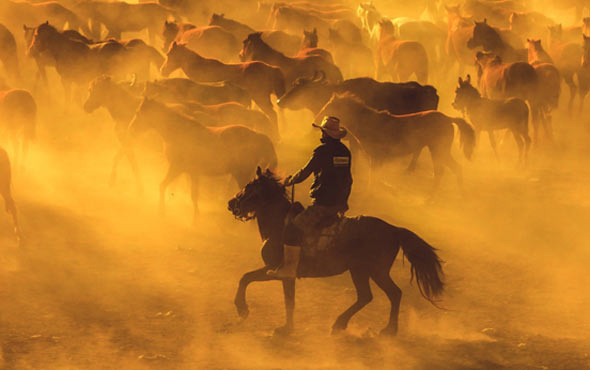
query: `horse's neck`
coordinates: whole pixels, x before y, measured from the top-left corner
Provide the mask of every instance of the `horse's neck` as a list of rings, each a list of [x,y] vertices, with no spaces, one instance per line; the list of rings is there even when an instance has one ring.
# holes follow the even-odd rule
[[[466,111],[469,116],[479,115],[478,114],[481,110],[481,109],[484,105],[486,100],[489,101],[489,99],[484,98],[480,96],[475,96],[475,95],[469,99],[468,104],[466,104]]]
[[[497,31],[493,29],[490,33],[490,38],[487,39],[486,42],[487,45],[483,45],[485,50],[489,51],[508,50],[513,49],[511,46],[505,43],[504,42]]]
[[[264,240],[270,239],[275,240],[282,241],[283,232],[285,224],[286,217],[291,205],[289,201],[285,199],[281,199],[263,208],[261,211],[257,212],[256,216],[259,230],[261,237]]]
[[[260,50],[258,50],[254,53],[253,60],[259,60],[271,65],[275,65],[283,68],[291,64],[292,60],[281,53],[275,50],[268,45],[264,43],[260,43]]]
[[[128,123],[133,116],[136,109],[139,106],[141,99],[132,95],[119,86],[114,86],[108,91],[108,95],[105,102],[105,106],[114,120],[122,124]]]

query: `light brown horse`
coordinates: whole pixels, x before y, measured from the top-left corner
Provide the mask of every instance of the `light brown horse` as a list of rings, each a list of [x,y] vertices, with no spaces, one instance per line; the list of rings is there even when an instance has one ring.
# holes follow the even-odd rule
[[[248,36],[248,38],[244,41],[240,56],[243,61],[259,61],[280,68],[285,78],[285,82],[286,86],[291,86],[296,79],[302,77],[309,77],[320,71],[325,73],[327,81],[338,82],[343,80],[342,74],[338,67],[319,56],[314,55],[297,57],[291,58],[273,49],[261,39],[262,33],[255,33]]]
[[[26,156],[30,142],[35,138],[36,132],[37,110],[37,105],[34,98],[28,90],[20,89],[9,89],[5,90],[0,90],[0,127],[2,135],[12,140],[14,152],[13,157],[15,166],[19,166]]]
[[[379,42],[377,47],[375,59],[376,79],[382,78],[383,73],[386,72],[395,80],[401,82],[407,82],[413,74],[418,82],[424,84],[428,82],[428,57],[425,49],[418,41],[398,40],[395,36],[395,29],[393,23],[389,20],[383,20],[379,22],[380,29]]]
[[[429,147],[434,167],[435,183],[433,193],[437,190],[446,167],[452,170],[456,176],[460,187],[462,188],[462,172],[461,167],[453,158],[451,154],[451,148],[454,138],[454,129],[452,123],[456,124],[459,129],[461,142],[464,154],[467,158],[471,157],[475,143],[475,134],[471,125],[461,118],[447,116],[441,112],[433,110],[403,115],[394,115],[384,111],[378,111],[369,107],[356,97],[350,94],[334,95],[331,99],[316,116],[316,121],[320,121],[323,116],[327,115],[339,117],[342,123],[360,143],[369,157],[373,169],[385,163],[391,159],[420,152],[422,148]]]
[[[285,93],[285,79],[280,69],[261,62],[252,62],[232,64],[227,64],[217,60],[205,58],[190,50],[184,45],[173,42],[167,54],[165,62],[160,71],[165,77],[177,69],[181,69],[190,79],[196,82],[211,82],[228,81],[247,91],[252,99],[264,113],[268,115],[273,125],[277,128],[277,116],[270,98],[272,94],[279,97]]]
[[[476,53],[476,63],[478,70],[480,92],[485,97],[493,99],[504,99],[512,97],[517,97],[527,101],[532,104],[535,100],[538,83],[538,79],[534,68],[529,64],[525,62],[504,63],[501,58],[491,53],[481,52]]]
[[[12,216],[14,232],[17,240],[20,240],[20,231],[17,212],[16,206],[14,200],[12,196],[11,185],[11,177],[12,179],[10,161],[7,152],[0,146],[0,194],[3,198],[5,203],[5,208],[8,213]]]
[[[118,83],[112,80],[111,76],[105,76],[96,77],[89,85],[88,92],[88,96],[84,104],[84,109],[87,113],[91,113],[100,107],[106,108],[115,123],[115,133],[120,145],[114,158],[110,180],[111,187],[115,184],[117,176],[117,169],[120,162],[123,157],[127,158],[130,164],[136,180],[137,189],[140,194],[143,193],[143,187],[133,147],[131,142],[128,137],[127,130],[128,124],[135,114],[137,108],[142,99],[135,96],[128,91],[123,85],[128,83]]]
[[[460,76],[458,82],[458,86],[455,91],[455,98],[453,103],[453,107],[458,110],[466,112],[477,133],[481,131],[487,131],[491,145],[497,158],[498,156],[494,133],[495,130],[507,129],[512,132],[519,151],[519,161],[524,164],[526,161],[531,141],[528,131],[529,108],[524,100],[517,98],[512,98],[505,100],[494,100],[482,97],[475,87],[471,86],[471,78],[468,74],[465,82]]]
[[[166,189],[170,183],[183,173],[187,173],[192,179],[191,192],[195,214],[198,214],[198,181],[200,176],[218,176],[230,174],[241,189],[254,174],[258,165],[271,168],[276,168],[277,160],[274,146],[267,136],[256,132],[244,126],[238,125],[211,128],[207,127],[167,106],[154,100],[144,98],[129,126],[130,133],[136,135],[149,129],[157,131],[165,142],[165,154],[169,164],[168,171],[160,186],[160,198],[159,207],[160,213],[164,213]]]

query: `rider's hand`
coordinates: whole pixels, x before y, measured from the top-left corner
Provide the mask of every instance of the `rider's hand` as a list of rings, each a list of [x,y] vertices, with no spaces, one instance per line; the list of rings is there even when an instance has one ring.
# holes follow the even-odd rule
[[[290,175],[288,176],[284,179],[283,184],[285,186],[289,186],[293,184],[292,181],[292,176]]]

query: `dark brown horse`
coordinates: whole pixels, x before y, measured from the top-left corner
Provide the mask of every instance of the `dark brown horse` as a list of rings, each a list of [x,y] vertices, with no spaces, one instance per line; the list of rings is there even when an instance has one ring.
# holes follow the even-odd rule
[[[56,69],[61,78],[66,98],[66,103],[70,101],[70,91],[72,83],[85,86],[93,79],[103,74],[107,74],[124,77],[129,72],[128,57],[126,47],[115,40],[89,45],[83,42],[71,39],[46,22],[36,27],[29,49],[29,55],[34,56],[47,52],[55,62]]]
[[[376,71],[376,78],[379,80],[385,71],[395,80],[401,82],[407,82],[413,74],[418,82],[424,85],[428,80],[428,57],[425,48],[418,41],[398,40],[395,35],[395,29],[393,23],[389,20],[383,20],[379,23],[380,29],[379,42],[377,47],[375,59]]]
[[[143,193],[143,188],[135,155],[132,144],[128,137],[127,128],[129,123],[133,117],[142,99],[132,94],[122,85],[126,83],[118,83],[112,80],[110,76],[101,76],[90,82],[88,96],[84,104],[84,109],[87,113],[91,113],[100,107],[106,108],[115,123],[115,133],[119,141],[120,146],[114,158],[111,174],[110,182],[111,186],[115,184],[117,175],[117,170],[119,163],[123,157],[127,158],[130,164],[135,177],[137,186],[139,193]]]
[[[331,332],[336,333],[345,330],[351,318],[372,300],[370,280],[374,281],[386,294],[391,304],[388,324],[380,333],[384,335],[395,335],[398,330],[398,318],[402,292],[390,277],[390,270],[400,248],[410,262],[412,275],[416,277],[418,288],[424,297],[431,302],[443,292],[442,271],[441,262],[434,248],[413,232],[403,228],[399,228],[377,218],[362,216],[343,220],[339,232],[335,235],[330,248],[323,250],[312,248],[304,248],[298,270],[297,277],[325,277],[337,275],[350,271],[357,295],[356,302],[336,319]],[[253,282],[275,280],[265,273],[275,267],[282,261],[284,228],[286,219],[294,205],[288,200],[285,189],[279,180],[268,170],[264,172],[258,167],[254,180],[250,181],[228,204],[229,209],[235,217],[241,220],[257,219],[260,234],[264,242],[261,252],[265,267],[243,274],[234,301],[240,317],[245,318],[250,314],[246,299],[246,288]],[[294,330],[295,279],[282,280],[286,310],[286,324],[274,331],[277,335],[289,335]]]
[[[482,97],[475,87],[471,86],[471,79],[469,74],[464,82],[460,77],[458,81],[459,85],[455,91],[455,98],[453,104],[453,108],[466,112],[475,129],[476,133],[487,130],[490,142],[496,156],[498,156],[494,134],[495,130],[507,129],[511,131],[518,147],[519,153],[519,159],[523,164],[526,160],[531,140],[528,133],[529,108],[524,100],[517,98],[512,98],[505,100],[494,100]]]
[[[326,75],[326,79],[333,82],[337,82],[342,81],[343,77],[339,68],[322,57],[315,55],[295,57],[288,57],[272,48],[261,39],[262,33],[255,33],[248,36],[239,55],[243,61],[259,61],[280,68],[285,78],[285,82],[286,86],[291,86],[294,81],[300,77],[309,77],[320,71]]]
[[[165,195],[168,185],[180,175],[186,173],[191,176],[192,183],[191,190],[195,214],[198,214],[198,181],[200,176],[217,176],[230,174],[237,183],[239,187],[243,187],[253,175],[257,166],[261,165],[273,168],[277,167],[277,160],[273,144],[267,136],[256,132],[244,126],[238,125],[211,128],[202,125],[196,121],[163,104],[151,99],[144,98],[129,126],[130,132],[135,135],[150,129],[157,131],[165,142],[165,154],[169,164],[168,171],[160,186],[160,196],[159,209],[163,214],[165,205]]]
[[[37,110],[37,105],[34,98],[28,90],[20,89],[7,89],[5,90],[0,90],[0,128],[2,136],[9,138],[13,142],[14,153],[13,158],[15,166],[19,166],[25,158],[30,142],[35,139],[36,132]]]
[[[182,69],[189,78],[197,82],[211,82],[228,81],[246,90],[261,110],[268,115],[274,125],[278,127],[276,114],[270,96],[274,93],[278,98],[285,93],[285,80],[280,69],[261,62],[252,62],[233,64],[228,64],[212,59],[205,58],[190,50],[184,45],[173,42],[167,54],[166,60],[161,69],[162,75],[167,76],[177,69]]]
[[[482,22],[475,22],[472,37],[468,40],[467,45],[470,49],[474,49],[478,47],[482,47],[484,51],[492,53],[501,57],[506,62],[526,62],[528,56],[527,49],[522,48],[516,49],[504,41],[498,31],[487,23],[487,18]]]
[[[360,143],[369,157],[373,169],[377,168],[392,159],[411,154],[415,155],[421,151],[423,147],[428,147],[431,154],[434,167],[435,182],[433,195],[438,188],[446,166],[456,175],[459,185],[462,191],[462,172],[461,167],[453,158],[451,154],[451,148],[454,138],[453,122],[459,128],[461,143],[464,154],[467,158],[471,158],[475,143],[475,134],[471,125],[461,118],[447,116],[441,112],[432,110],[402,115],[393,115],[385,111],[378,111],[368,106],[355,96],[347,94],[345,95],[335,95],[316,116],[318,123],[324,115],[340,117],[342,123]]]
[[[20,68],[18,58],[16,41],[13,34],[7,29],[4,25],[0,24],[0,61],[2,61],[7,77],[13,81],[17,81],[20,80]]]
[[[13,220],[13,227],[16,238],[20,241],[20,231],[17,212],[16,206],[12,195],[11,186],[12,180],[10,160],[6,151],[0,146],[0,195],[4,199],[6,211],[10,214]]]

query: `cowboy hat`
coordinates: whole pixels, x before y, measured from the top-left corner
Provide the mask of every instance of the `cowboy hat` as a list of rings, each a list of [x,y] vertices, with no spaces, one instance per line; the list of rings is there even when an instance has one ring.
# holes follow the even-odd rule
[[[345,137],[347,133],[347,129],[340,127],[340,122],[339,118],[332,116],[325,116],[322,121],[320,125],[316,125],[315,123],[312,123],[312,126],[320,129],[324,132],[329,136],[335,139],[341,139]]]

